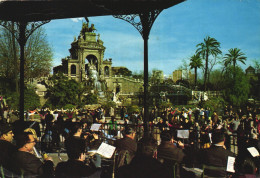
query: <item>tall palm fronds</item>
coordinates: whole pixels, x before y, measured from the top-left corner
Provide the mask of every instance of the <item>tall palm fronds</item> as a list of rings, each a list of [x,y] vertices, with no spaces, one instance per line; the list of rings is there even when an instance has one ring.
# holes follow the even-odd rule
[[[190,63],[189,65],[191,69],[194,69],[195,75],[195,88],[197,85],[197,69],[202,67],[203,66],[202,61],[199,54],[197,53],[198,54],[194,54],[190,59]]]
[[[205,65],[204,82],[204,91],[206,91],[207,87],[208,68],[208,60],[210,55],[212,55],[214,57],[222,53],[219,48],[220,48],[220,42],[219,42],[214,38],[212,38],[208,36],[204,39],[204,41],[203,43],[199,43],[196,47],[198,47],[199,48],[195,51],[204,59],[205,59]]]
[[[242,52],[241,51],[240,49],[236,48],[231,48],[230,50],[229,48],[229,53],[225,54],[224,59],[224,65],[227,66],[232,64],[235,69],[235,67],[238,61],[244,64],[245,64],[245,62],[247,58],[248,57],[243,56],[246,55]]]

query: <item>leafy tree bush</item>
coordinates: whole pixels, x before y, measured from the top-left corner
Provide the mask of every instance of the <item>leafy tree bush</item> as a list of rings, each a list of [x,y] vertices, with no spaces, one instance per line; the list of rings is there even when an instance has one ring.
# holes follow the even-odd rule
[[[80,87],[79,83],[74,80],[69,80],[61,74],[57,74],[50,78],[50,83],[51,84],[47,85],[47,93],[45,97],[48,98],[49,102],[52,105],[57,108],[61,108],[65,106],[67,104],[77,105],[79,101],[78,98],[79,97],[78,95],[80,92]]]
[[[91,93],[89,94],[83,98],[82,102],[85,104],[97,104],[98,102],[98,98],[96,94],[93,94]]]
[[[65,110],[73,110],[71,109],[75,108],[75,106],[71,104],[66,104],[64,107]]]
[[[125,67],[123,68],[124,67],[120,68],[116,71],[115,70],[113,74],[116,75],[130,76],[132,75],[132,71],[131,71]]]
[[[169,108],[167,107],[171,107],[174,105],[170,102],[168,102],[164,101],[160,103],[160,109]]]
[[[140,112],[140,107],[137,105],[131,105],[127,107],[127,110],[128,114],[135,112]]]
[[[53,50],[48,42],[44,27],[40,27],[35,31],[31,34],[25,45],[25,59],[24,71],[25,81],[27,81],[31,78],[36,78],[45,76],[49,74],[51,69],[53,56]],[[17,41],[14,37],[13,33],[11,33],[13,29],[18,28],[18,22],[12,22],[12,27],[8,30],[5,28],[0,28],[0,76],[7,79],[7,83],[11,85],[15,84],[14,87],[7,89],[14,90],[18,93],[19,64],[20,63],[19,58],[19,51],[20,49]]]
[[[224,88],[225,86],[224,93],[224,99],[229,103],[235,106],[240,106],[244,105],[247,101],[248,99],[248,95],[250,90],[250,86],[249,82],[242,69],[239,67],[234,68],[233,66],[229,66],[231,67],[227,67],[225,72],[224,75]]]
[[[40,97],[38,96],[33,88],[29,88],[25,90],[24,93],[24,106],[25,110],[34,110],[36,108],[40,107]]]
[[[223,114],[223,110],[222,110],[226,104],[226,100],[225,102],[224,98],[220,97],[216,98],[212,98],[208,100],[203,102],[202,105],[203,108],[209,108],[212,114],[213,111],[216,111],[219,115],[222,114]]]
[[[5,95],[6,101],[9,107],[14,110],[18,110],[19,108],[19,94],[18,94],[15,92],[10,92],[12,93],[8,93]]]
[[[38,95],[36,94],[34,89],[32,88],[26,88],[24,91],[24,109],[27,110],[34,110],[36,108],[40,107],[40,99]],[[19,94],[15,93],[17,92],[11,92],[13,93],[9,93],[6,98],[7,98],[7,101],[8,105],[11,109],[18,110],[19,108]]]

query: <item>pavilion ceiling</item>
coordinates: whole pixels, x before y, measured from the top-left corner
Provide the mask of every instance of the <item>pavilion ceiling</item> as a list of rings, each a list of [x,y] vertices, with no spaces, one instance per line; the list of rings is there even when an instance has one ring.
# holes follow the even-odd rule
[[[31,1],[18,0],[14,1],[6,0],[0,0],[0,20],[13,21],[42,21],[47,20],[68,18],[81,17],[101,16],[108,15],[118,15],[137,14],[141,13],[145,11],[149,11],[157,9],[165,9],[180,3],[185,0],[51,0],[41,1],[37,0]]]

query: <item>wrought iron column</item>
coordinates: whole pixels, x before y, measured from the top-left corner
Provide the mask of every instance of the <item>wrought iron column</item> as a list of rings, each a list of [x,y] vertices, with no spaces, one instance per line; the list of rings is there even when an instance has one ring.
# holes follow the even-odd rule
[[[48,21],[30,22],[23,21],[17,22],[16,22],[14,26],[13,23],[9,21],[0,21],[0,25],[4,27],[6,29],[15,37],[19,44],[20,48],[20,89],[19,108],[19,117],[22,122],[24,119],[24,90],[25,86],[24,81],[24,70],[25,58],[24,53],[25,45],[27,41],[33,32],[41,26],[51,21],[49,19]]]
[[[24,85],[24,66],[25,62],[24,53],[25,43],[26,45],[25,31],[27,24],[26,22],[20,22],[19,29],[19,36],[18,40],[20,47],[20,92],[19,109],[20,113],[19,111],[20,120],[24,121]]]
[[[148,75],[148,42],[150,31],[155,20],[162,10],[155,10],[153,11],[146,11],[140,14],[124,15],[116,15],[113,17],[118,18],[124,20],[128,22],[134,26],[139,32],[142,36],[144,41],[144,94],[143,98],[144,116],[144,137],[149,137],[149,114],[148,95],[148,88],[149,84]]]

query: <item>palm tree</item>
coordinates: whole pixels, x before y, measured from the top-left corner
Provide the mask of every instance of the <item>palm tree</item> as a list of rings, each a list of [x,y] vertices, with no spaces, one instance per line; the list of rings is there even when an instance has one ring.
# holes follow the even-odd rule
[[[225,54],[224,59],[224,66],[227,67],[229,65],[233,64],[234,70],[238,61],[244,64],[245,64],[245,62],[247,58],[248,57],[243,56],[245,55],[244,53],[239,50],[241,49],[235,48],[233,49],[234,48],[229,49],[229,53]]]
[[[204,42],[197,45],[195,46],[199,48],[195,51],[204,59],[205,59],[205,65],[204,82],[204,91],[206,91],[207,82],[208,72],[208,60],[210,55],[216,57],[217,55],[222,53],[219,48],[220,48],[220,42],[219,42],[214,38],[212,38],[208,36],[204,39]]]
[[[190,64],[189,64],[191,69],[194,69],[195,73],[195,88],[197,85],[197,69],[203,66],[202,61],[199,54],[197,53],[198,54],[194,54],[190,59]]]

